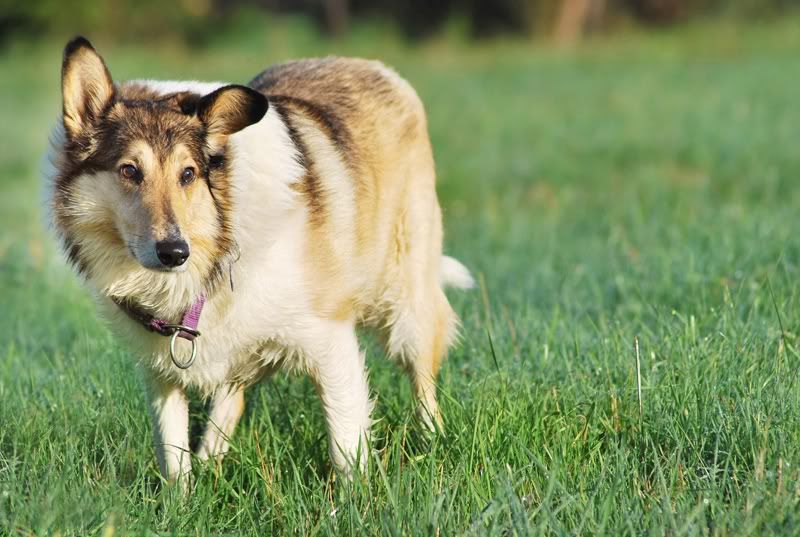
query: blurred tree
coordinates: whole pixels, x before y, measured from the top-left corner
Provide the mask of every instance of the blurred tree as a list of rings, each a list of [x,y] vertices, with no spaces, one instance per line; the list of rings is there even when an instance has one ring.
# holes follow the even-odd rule
[[[591,29],[596,28],[601,22],[605,14],[606,6],[606,0],[561,0],[561,7],[555,27],[555,36],[558,41],[562,43],[570,43],[575,41],[583,34]]]
[[[198,43],[223,27],[229,15],[244,7],[270,13],[281,12],[305,13],[315,19],[325,31],[335,35],[344,34],[354,19],[380,17],[394,21],[413,39],[439,31],[449,18],[458,17],[466,20],[472,36],[481,37],[510,33],[525,35],[551,35],[561,42],[571,42],[588,32],[613,27],[613,21],[622,17],[655,24],[671,24],[697,16],[769,16],[800,5],[800,0],[492,0],[271,0],[108,0],[101,2],[91,0],[0,0],[0,41],[14,34],[32,37],[54,32],[64,35],[83,33],[112,36],[117,39],[166,38]]]
[[[345,33],[348,27],[349,15],[349,8],[347,0],[323,0],[326,26],[329,32],[335,35],[341,35]]]
[[[209,0],[180,0],[172,2],[157,0],[110,0],[103,2],[84,0],[36,0],[32,1],[0,0],[0,39],[4,39],[15,33],[36,36],[50,32],[70,34],[103,34],[122,38],[156,38],[163,39],[196,40],[202,36],[202,30],[207,29],[213,18],[215,5]]]
[[[646,21],[654,23],[670,23],[686,17],[692,8],[697,9],[702,7],[704,0],[631,0],[630,4],[635,15]]]

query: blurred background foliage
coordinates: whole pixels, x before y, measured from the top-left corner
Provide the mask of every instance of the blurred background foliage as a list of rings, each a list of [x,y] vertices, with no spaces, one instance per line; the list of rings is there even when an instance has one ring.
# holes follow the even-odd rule
[[[155,39],[179,41],[201,46],[217,32],[240,25],[242,20],[298,13],[310,16],[322,31],[335,36],[345,34],[354,23],[365,20],[388,23],[409,38],[423,38],[441,31],[449,26],[460,28],[465,37],[476,39],[504,35],[554,39],[560,42],[571,42],[593,33],[605,33],[636,25],[661,26],[682,24],[692,20],[716,17],[763,19],[777,17],[800,6],[800,0],[496,0],[491,2],[479,0],[203,0],[108,0],[100,2],[89,0],[0,0],[0,46],[13,38],[34,39],[47,35],[64,36],[81,33],[112,38],[116,41]]]

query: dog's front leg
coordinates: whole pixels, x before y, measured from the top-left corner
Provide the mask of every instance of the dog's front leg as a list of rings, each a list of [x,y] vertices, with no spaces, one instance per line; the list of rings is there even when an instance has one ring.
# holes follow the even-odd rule
[[[151,375],[148,379],[148,390],[153,426],[153,434],[156,452],[162,474],[171,482],[177,482],[183,487],[188,487],[191,469],[191,455],[188,436],[189,420],[188,400],[184,390],[179,386]]]
[[[322,402],[326,417],[330,446],[330,453],[333,463],[347,478],[351,478],[353,467],[365,468],[369,446],[367,441],[371,422],[370,414],[372,409],[363,354],[360,352],[354,328],[337,326],[332,332],[328,332],[325,341],[316,346],[316,350],[311,358],[311,374]]]
[[[213,457],[220,461],[229,448],[229,439],[242,415],[245,407],[244,388],[240,386],[226,385],[219,388],[214,394],[212,399],[209,419],[197,453],[198,459],[205,460]]]

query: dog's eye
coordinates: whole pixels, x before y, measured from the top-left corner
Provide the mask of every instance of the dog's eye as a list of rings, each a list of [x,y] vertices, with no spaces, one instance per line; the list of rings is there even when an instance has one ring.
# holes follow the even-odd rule
[[[187,185],[192,182],[195,178],[195,170],[190,167],[186,167],[182,172],[181,176],[180,181],[182,185]]]
[[[125,165],[121,166],[119,172],[122,177],[129,180],[138,180],[140,177],[140,172],[135,166],[130,164]]]

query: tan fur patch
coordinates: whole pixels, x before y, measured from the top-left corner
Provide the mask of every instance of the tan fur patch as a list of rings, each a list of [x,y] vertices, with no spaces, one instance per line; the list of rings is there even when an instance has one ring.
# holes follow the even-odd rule
[[[407,177],[405,170],[432,166],[423,107],[412,88],[395,74],[376,62],[353,59],[327,58],[286,63],[267,70],[252,81],[251,85],[269,95],[271,101],[284,117],[297,144],[304,150],[307,176],[296,188],[304,197],[310,214],[309,251],[311,279],[327,283],[315,287],[315,305],[327,317],[340,318],[346,312],[360,317],[364,313],[362,304],[372,301],[355,290],[364,283],[344,281],[340,277],[347,264],[359,264],[359,259],[383,259],[388,235],[403,228],[409,185],[427,178]],[[342,202],[329,200],[328,189],[339,191],[328,183],[329,167],[318,168],[319,149],[309,151],[309,145],[321,137],[329,141],[330,147],[347,169],[354,194],[354,225],[348,231],[351,248],[343,250],[332,245],[337,241],[341,244],[341,232],[334,230],[328,212],[339,209]],[[380,274],[389,274],[391,270],[379,265],[370,269]],[[368,286],[376,293],[384,284],[376,281]],[[395,263],[403,254],[396,252],[391,257]],[[408,240],[403,237],[400,247]]]

